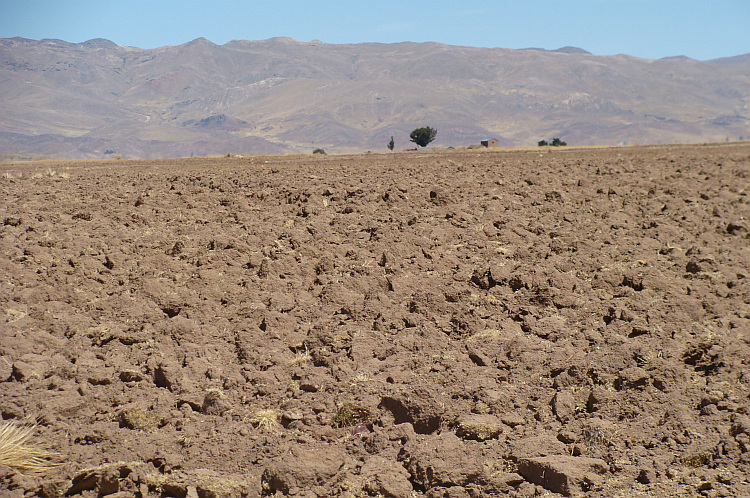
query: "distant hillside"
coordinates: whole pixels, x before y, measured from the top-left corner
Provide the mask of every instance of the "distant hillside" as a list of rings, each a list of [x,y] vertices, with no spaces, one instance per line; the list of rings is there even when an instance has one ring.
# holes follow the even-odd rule
[[[102,38],[77,44],[60,40],[0,39],[0,152],[7,154],[41,154],[75,158],[120,156],[145,158],[199,155],[306,152],[320,146],[330,152],[382,150],[393,135],[398,149],[412,147],[407,135],[413,128],[426,125],[439,129],[434,146],[465,146],[488,137],[498,138],[501,145],[534,145],[538,140],[559,137],[571,144],[661,143],[733,140],[750,137],[750,54],[704,62],[680,57],[652,61],[628,56],[595,56],[576,46],[556,50],[479,48],[420,43],[334,45],[281,38],[258,41],[233,41],[221,46],[201,38],[182,45],[148,49],[122,47]]]

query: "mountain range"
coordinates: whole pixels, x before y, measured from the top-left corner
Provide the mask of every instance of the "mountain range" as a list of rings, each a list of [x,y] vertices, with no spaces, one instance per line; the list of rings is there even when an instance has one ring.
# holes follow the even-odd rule
[[[467,146],[486,138],[497,138],[501,146],[535,145],[539,140],[559,137],[570,145],[639,144],[740,140],[750,138],[750,54],[706,61],[677,57],[654,60],[623,55],[599,56],[572,46],[556,50],[483,48],[407,42],[391,44],[367,43],[339,45],[280,38],[257,41],[232,41],[220,46],[202,38],[181,45],[147,49],[121,46],[102,38],[75,44],[55,39],[33,40],[18,37],[0,39],[0,155],[5,156],[49,156],[69,158],[149,158],[236,154],[311,152],[316,147],[330,152],[383,151],[393,135],[397,149],[410,148],[409,131],[426,125],[438,129],[434,147]]]

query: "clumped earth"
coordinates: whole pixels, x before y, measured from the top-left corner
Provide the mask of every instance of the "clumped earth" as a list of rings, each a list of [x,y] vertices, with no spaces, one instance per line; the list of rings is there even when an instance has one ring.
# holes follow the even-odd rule
[[[0,202],[0,415],[9,423],[36,422],[32,443],[56,453],[58,466],[33,475],[0,465],[0,489],[9,496],[343,497],[616,496],[749,496],[750,484],[750,144],[723,144],[559,150],[428,152],[347,156],[223,158],[142,162],[2,164]]]

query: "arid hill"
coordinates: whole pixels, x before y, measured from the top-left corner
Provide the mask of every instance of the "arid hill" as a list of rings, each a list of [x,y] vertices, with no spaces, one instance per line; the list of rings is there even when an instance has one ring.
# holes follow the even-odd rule
[[[683,57],[649,60],[624,55],[597,56],[571,46],[557,50],[478,48],[421,43],[335,45],[278,38],[260,41],[233,41],[220,46],[201,38],[182,45],[147,49],[124,47],[102,39],[76,44],[58,40],[0,39],[0,149],[7,154],[51,155],[75,158],[117,156],[146,158],[237,153],[307,152],[319,146],[334,152],[382,150],[392,134],[399,149],[410,146],[407,133],[417,126],[429,125],[440,130],[434,146],[463,146],[496,136],[502,145],[531,145],[557,135],[571,144],[666,143],[735,140],[750,137],[750,66],[748,55],[702,62]]]

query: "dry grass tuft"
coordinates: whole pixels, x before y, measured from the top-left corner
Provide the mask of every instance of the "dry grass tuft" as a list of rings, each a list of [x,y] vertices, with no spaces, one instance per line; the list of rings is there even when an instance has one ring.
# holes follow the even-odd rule
[[[257,428],[270,433],[279,433],[282,427],[279,421],[280,417],[280,411],[272,409],[268,409],[266,410],[261,410],[257,411],[251,416],[245,420]]]
[[[232,404],[228,401],[225,393],[220,389],[208,389],[204,397],[202,408],[202,413],[210,415],[221,415],[233,409]]]
[[[117,415],[117,419],[121,427],[135,430],[152,431],[162,426],[164,422],[160,416],[155,411],[142,408],[141,406],[134,405],[123,408]]]
[[[372,411],[367,407],[358,403],[352,402],[348,402],[341,405],[332,421],[333,426],[339,428],[357,425],[363,423],[371,423],[373,418]]]
[[[473,342],[482,340],[486,340],[502,336],[504,331],[497,329],[486,329],[479,332],[465,339],[466,342]]]
[[[63,172],[58,174],[58,172],[50,167],[48,167],[42,172],[36,172],[31,175],[31,179],[51,178],[64,179],[69,179],[72,175],[68,172]],[[19,174],[19,178],[23,175]]]
[[[218,401],[226,398],[226,394],[220,389],[213,388],[207,390],[204,399],[204,406],[208,405],[213,404]]]
[[[12,423],[6,422],[0,425],[0,464],[11,468],[23,474],[42,474],[60,465],[58,454],[38,447],[30,441],[34,428],[33,426],[22,427]]]
[[[304,351],[297,351],[293,360],[292,361],[292,365],[300,365],[308,363],[313,359],[306,345]]]
[[[362,385],[373,381],[373,378],[369,374],[365,372],[361,372],[354,376],[351,381],[350,386],[354,387]]]
[[[12,323],[21,320],[27,316],[27,312],[21,310],[13,309],[4,309],[5,313],[9,317],[6,319],[7,323]]]
[[[177,441],[184,449],[193,445],[193,439],[184,435],[183,435],[179,437],[178,437]]]

